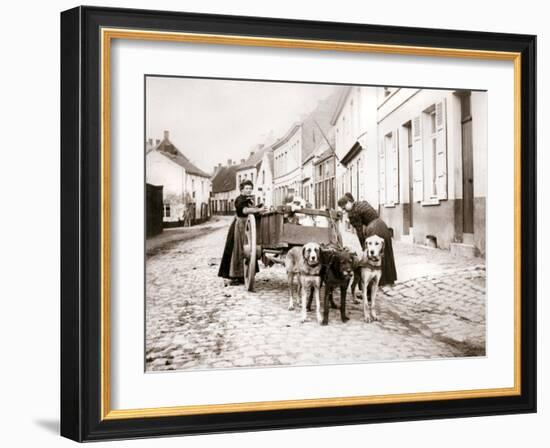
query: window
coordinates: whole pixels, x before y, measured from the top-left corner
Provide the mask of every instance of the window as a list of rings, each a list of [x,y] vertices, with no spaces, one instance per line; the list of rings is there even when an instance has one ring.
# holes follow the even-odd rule
[[[437,167],[437,146],[436,139],[432,137],[432,188],[431,197],[437,197],[437,177],[436,173]]]
[[[436,115],[435,106],[432,111],[429,112],[429,128],[428,144],[429,156],[428,160],[431,162],[428,165],[429,172],[427,177],[430,179],[428,193],[430,198],[437,198],[437,136]]]
[[[164,204],[164,218],[170,218],[171,216],[171,209],[170,204]]]
[[[261,183],[264,184],[265,184],[265,170],[262,170],[262,179]]]
[[[335,173],[333,173],[332,164],[332,160],[330,159],[326,162],[325,163],[325,172],[326,176],[331,176]]]
[[[437,204],[441,200],[447,199],[447,156],[446,111],[445,98],[434,104],[423,111],[422,115],[414,118],[412,122],[412,131],[413,171],[414,181],[413,192],[415,201],[424,201],[428,204]]]
[[[251,175],[251,181],[254,182],[254,176],[252,172]]]

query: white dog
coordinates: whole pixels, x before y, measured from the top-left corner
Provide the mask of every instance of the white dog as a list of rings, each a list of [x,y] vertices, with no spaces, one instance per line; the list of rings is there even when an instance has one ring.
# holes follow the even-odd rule
[[[289,295],[289,310],[295,309],[294,308],[293,280],[296,275],[298,282],[298,294],[301,299],[301,322],[305,321],[307,317],[307,312],[306,307],[307,299],[312,290],[316,305],[317,317],[319,322],[321,321],[320,304],[320,274],[321,268],[320,251],[320,247],[318,243],[310,242],[301,247],[297,245],[288,251],[285,261],[285,265],[288,279]]]
[[[361,262],[361,276],[363,289],[362,290],[364,314],[364,318],[367,323],[379,320],[376,310],[376,299],[379,283],[382,273],[382,265],[384,250],[384,239],[376,235],[368,237],[365,241],[365,248],[363,252],[363,256]],[[367,299],[368,284],[372,284],[371,289],[370,300]]]

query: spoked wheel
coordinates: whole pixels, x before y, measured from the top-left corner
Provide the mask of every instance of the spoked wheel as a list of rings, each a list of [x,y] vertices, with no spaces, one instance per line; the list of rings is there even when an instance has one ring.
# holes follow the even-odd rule
[[[245,286],[247,291],[254,291],[254,283],[256,271],[257,252],[256,227],[256,220],[254,214],[249,214],[247,220],[245,230],[243,268]]]

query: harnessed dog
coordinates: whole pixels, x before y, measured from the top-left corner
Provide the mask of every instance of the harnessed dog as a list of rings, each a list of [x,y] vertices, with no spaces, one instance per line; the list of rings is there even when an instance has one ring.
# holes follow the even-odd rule
[[[320,303],[320,270],[321,272],[320,248],[319,244],[311,242],[301,247],[292,247],[287,254],[285,261],[290,296],[288,310],[294,310],[293,280],[296,275],[298,282],[298,293],[301,298],[301,322],[305,322],[307,315],[306,306],[307,296],[311,294],[316,299],[317,320],[321,322]]]
[[[329,315],[329,303],[331,308],[338,308],[334,302],[333,295],[334,288],[340,288],[340,316],[343,323],[349,320],[346,314],[346,297],[347,291],[353,270],[353,255],[348,249],[339,247],[327,246],[321,246],[321,284],[325,285],[323,305],[323,314],[322,325],[328,325]],[[308,305],[309,309],[311,302],[311,298]]]
[[[376,298],[380,279],[382,275],[382,268],[384,249],[384,239],[376,235],[373,235],[365,239],[365,248],[363,252],[363,256],[360,263],[362,286],[362,291],[364,318],[367,323],[379,320],[376,310]],[[367,293],[370,285],[370,294]]]

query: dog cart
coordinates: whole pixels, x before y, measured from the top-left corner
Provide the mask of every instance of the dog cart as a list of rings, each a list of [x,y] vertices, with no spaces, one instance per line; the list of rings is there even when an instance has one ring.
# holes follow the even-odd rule
[[[304,209],[293,211],[287,206],[279,206],[277,210],[265,212],[260,214],[249,214],[246,224],[243,261],[245,286],[248,291],[253,291],[256,272],[256,261],[261,260],[264,266],[269,267],[276,263],[284,264],[285,255],[292,246],[301,246],[309,242],[315,242],[321,244],[333,244],[342,245],[342,240],[338,225],[342,217],[341,213],[334,210]]]

